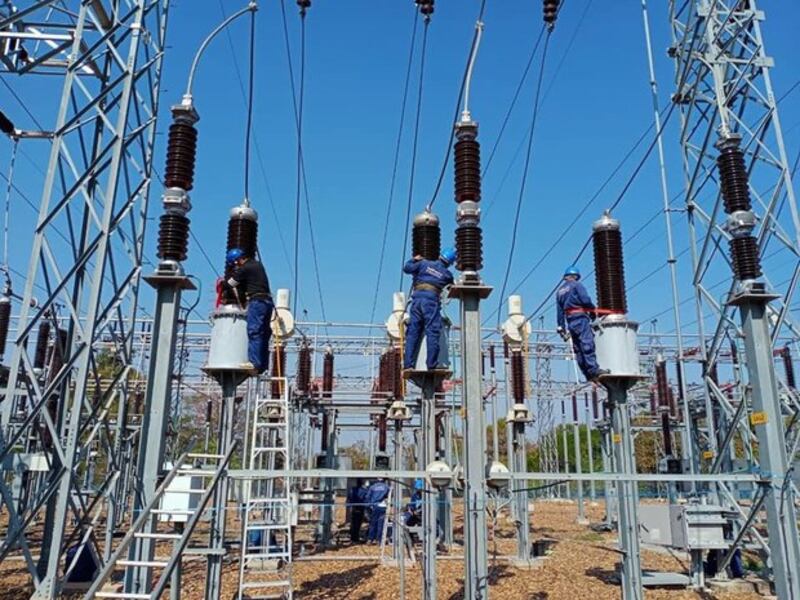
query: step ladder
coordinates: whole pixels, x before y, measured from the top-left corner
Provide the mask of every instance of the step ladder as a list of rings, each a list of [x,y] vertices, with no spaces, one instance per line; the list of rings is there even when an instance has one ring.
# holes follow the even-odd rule
[[[293,599],[291,576],[292,556],[292,527],[296,516],[291,490],[291,483],[288,477],[255,477],[242,481],[244,515],[243,519],[238,600]],[[252,392],[251,401],[249,471],[287,470],[290,464],[289,387],[287,378],[272,378],[260,377]],[[271,398],[272,381],[280,381],[281,396],[277,398]]]
[[[109,598],[138,600],[157,599],[169,586],[171,576],[184,556],[195,555],[209,556],[213,554],[225,554],[223,549],[189,546],[190,539],[216,489],[217,485],[226,472],[229,463],[237,446],[235,441],[225,455],[184,453],[177,461],[156,490],[151,500],[141,511],[126,534],[84,596],[85,600]],[[201,489],[185,490],[185,493],[202,494],[196,506],[192,510],[180,511],[159,508],[171,482],[179,475],[187,475],[200,478],[204,483]],[[167,513],[174,514],[180,512],[190,516],[181,532],[168,532],[158,528],[160,515]],[[111,579],[133,582],[142,571],[149,581],[156,580],[151,590],[125,591],[110,583]],[[148,540],[154,547],[154,557],[137,558],[133,553],[138,540]],[[186,466],[201,460],[205,463],[200,467]]]

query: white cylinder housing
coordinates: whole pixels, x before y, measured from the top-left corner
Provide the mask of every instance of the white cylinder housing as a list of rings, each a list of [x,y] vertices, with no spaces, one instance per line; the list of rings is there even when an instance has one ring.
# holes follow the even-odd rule
[[[277,337],[284,339],[291,337],[295,329],[295,321],[290,309],[290,290],[283,288],[277,290],[275,298],[275,307],[270,325],[273,333]]]
[[[623,315],[610,315],[599,320],[593,325],[595,338],[597,360],[600,368],[609,370],[611,376],[625,376],[638,377],[640,373],[639,358],[637,338],[638,324],[627,320]]]
[[[246,317],[246,311],[234,305],[222,305],[211,316],[212,323],[209,352],[206,370],[240,370],[242,364],[248,362],[248,356],[247,352],[248,344]]]
[[[523,315],[522,306],[522,299],[521,295],[515,295],[517,294],[509,296],[508,301],[508,315],[510,316]]]

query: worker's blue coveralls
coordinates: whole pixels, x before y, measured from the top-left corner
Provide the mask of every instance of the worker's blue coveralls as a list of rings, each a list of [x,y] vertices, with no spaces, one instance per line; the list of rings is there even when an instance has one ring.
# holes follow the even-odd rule
[[[585,288],[579,281],[564,279],[556,294],[557,310],[557,320],[558,326],[568,330],[571,335],[576,361],[581,371],[588,380],[592,379],[598,374],[599,368],[596,357],[594,337],[591,327],[589,313],[596,309]]]
[[[367,537],[369,542],[376,542],[380,540],[382,533],[384,520],[387,507],[385,502],[390,490],[389,486],[385,481],[377,480],[372,483],[367,490],[366,500],[370,508],[370,513],[368,533]]]
[[[272,299],[268,277],[262,263],[254,259],[248,259],[243,265],[235,269],[231,277],[227,282],[229,286],[237,290],[240,302],[246,299],[247,311],[248,359],[260,373],[268,369],[270,344],[272,332],[270,324],[274,307]]]
[[[360,483],[356,483],[349,491],[347,499],[347,504],[350,509],[350,533],[351,543],[355,544],[360,543],[360,533],[366,510],[367,498],[367,488]]]
[[[410,311],[410,321],[406,330],[404,361],[404,368],[409,369],[414,368],[415,360],[424,332],[427,344],[426,364],[429,371],[435,369],[438,363],[439,347],[442,324],[440,295],[443,288],[453,283],[453,276],[446,263],[441,260],[430,261],[425,259],[415,260],[411,259],[404,266],[404,272],[413,276],[413,287]]]

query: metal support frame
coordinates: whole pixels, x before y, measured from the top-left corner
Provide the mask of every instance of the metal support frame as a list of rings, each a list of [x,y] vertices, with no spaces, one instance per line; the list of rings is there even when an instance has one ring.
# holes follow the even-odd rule
[[[617,495],[619,520],[618,527],[619,539],[622,552],[622,575],[621,580],[623,600],[641,600],[645,597],[643,593],[638,524],[638,493],[637,484],[630,480],[617,481]],[[603,383],[608,390],[613,432],[612,437],[616,467],[615,471],[625,476],[633,475],[636,471],[634,446],[630,423],[630,418],[627,391],[631,383],[623,378],[614,378]]]
[[[11,452],[37,419],[46,424],[40,435],[44,447],[52,443],[51,475],[37,497],[49,499],[40,567],[36,573],[24,530],[17,541],[21,546],[36,587],[35,598],[57,598],[63,581],[59,566],[66,544],[81,542],[97,557],[105,555],[88,528],[92,504],[86,505],[76,476],[89,453],[83,450],[100,435],[113,435],[106,409],[116,393],[127,399],[137,302],[158,105],[160,77],[169,5],[168,0],[135,0],[118,6],[106,19],[88,2],[71,2],[72,10],[52,11],[53,2],[38,2],[16,12],[0,13],[0,30],[9,31],[33,51],[4,56],[0,69],[21,74],[46,73],[58,75],[63,88],[53,129],[52,142],[10,366],[7,397],[3,403],[0,436],[0,460]],[[58,304],[68,333],[63,368],[44,385],[40,384],[26,346],[28,337]],[[111,338],[122,367],[111,381],[100,383],[98,341]],[[4,491],[3,503],[11,515],[10,522],[27,521],[42,502],[15,508]],[[111,455],[106,469],[95,472],[103,488],[120,475],[119,457]],[[65,400],[54,420],[46,408],[47,400],[57,392],[70,389],[59,397]],[[28,44],[29,23],[36,23],[42,44]],[[31,409],[20,419],[16,408],[23,395]],[[44,291],[33,305],[34,289],[39,284]]]
[[[464,492],[465,572],[464,597],[476,600],[488,598],[488,579],[487,526],[486,511],[487,497],[485,467],[486,463],[486,442],[481,370],[481,353],[480,300],[488,296],[492,288],[476,285],[456,285],[451,290],[451,295],[460,298],[460,315],[462,331],[461,346],[461,370],[463,382],[464,432],[464,457],[465,487]]]

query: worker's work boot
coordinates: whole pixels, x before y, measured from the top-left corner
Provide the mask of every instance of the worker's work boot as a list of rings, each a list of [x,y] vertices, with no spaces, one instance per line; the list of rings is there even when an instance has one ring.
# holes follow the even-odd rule
[[[598,369],[598,371],[592,376],[591,381],[595,382],[599,381],[602,377],[610,374],[610,371],[607,369]]]
[[[254,365],[250,362],[245,362],[240,365],[240,369],[250,372],[257,372],[257,370]]]

